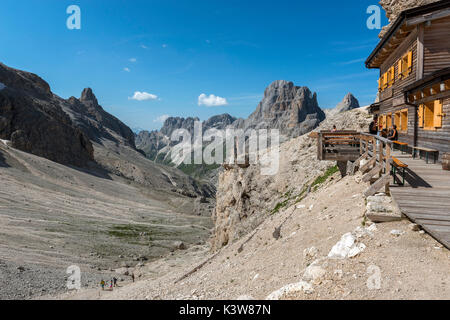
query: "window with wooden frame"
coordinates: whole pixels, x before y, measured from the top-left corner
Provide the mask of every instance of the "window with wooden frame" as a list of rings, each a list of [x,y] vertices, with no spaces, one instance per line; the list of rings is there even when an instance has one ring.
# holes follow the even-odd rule
[[[385,90],[388,86],[388,74],[386,73],[385,72],[382,76],[382,90]]]
[[[387,116],[386,123],[386,128],[389,129],[392,127],[392,115],[390,112]]]
[[[380,115],[378,119],[379,123],[378,126],[379,124],[379,129],[380,131],[385,128],[386,118],[386,116],[384,115]]]
[[[401,122],[400,124],[401,119],[401,115],[400,111],[396,111],[398,112],[395,112],[393,119],[393,124],[397,126],[398,130],[400,128]]]
[[[407,132],[408,130],[408,109],[402,109],[400,112],[400,125],[399,130],[402,132]]]
[[[398,62],[398,77],[399,79],[403,79],[407,77],[411,74],[413,65],[413,53],[414,52],[410,51],[402,57]]]
[[[393,66],[388,70],[387,75],[387,77],[388,85],[386,86],[391,87],[395,82],[395,67]]]
[[[442,127],[442,119],[444,115],[443,112],[443,100],[435,100],[430,102],[423,104],[419,106],[419,112],[418,116],[419,120],[419,126],[425,130],[435,130]]]

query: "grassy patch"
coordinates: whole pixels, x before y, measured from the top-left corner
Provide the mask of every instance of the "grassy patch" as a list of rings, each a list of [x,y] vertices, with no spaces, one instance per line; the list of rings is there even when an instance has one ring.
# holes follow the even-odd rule
[[[314,192],[318,189],[320,185],[327,181],[329,177],[339,171],[338,166],[328,168],[325,173],[314,180],[312,184],[306,184],[298,195],[293,196],[291,190],[282,195],[282,197],[284,200],[276,204],[276,206],[269,212],[272,214],[278,213],[282,209],[286,207],[292,201],[290,200],[295,200],[294,205],[300,202],[307,196],[307,192],[310,187]]]
[[[311,184],[311,188],[317,187],[325,182],[328,178],[340,170],[337,168],[339,167],[335,166],[328,169],[327,170],[323,175],[316,178],[314,182]],[[317,188],[314,189],[317,190]]]

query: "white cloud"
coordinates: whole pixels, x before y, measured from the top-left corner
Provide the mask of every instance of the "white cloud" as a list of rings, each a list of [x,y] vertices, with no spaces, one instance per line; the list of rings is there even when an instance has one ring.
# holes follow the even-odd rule
[[[163,48],[167,48],[168,45],[167,44],[163,44],[162,47]]]
[[[157,100],[158,98],[158,96],[146,92],[142,92],[136,91],[133,96],[134,97],[129,97],[129,100],[143,101],[152,100]]]
[[[123,70],[126,72],[130,72],[131,70],[127,67],[126,66]]]
[[[140,47],[143,49],[148,49],[148,47],[147,46],[142,44]]]
[[[135,58],[130,58],[129,61],[133,63],[137,62],[137,59]]]
[[[212,94],[208,96],[205,94],[201,94],[198,98],[198,105],[201,106],[213,107],[216,106],[223,106],[228,105],[228,103],[226,99]]]
[[[154,120],[152,121],[159,123],[164,123],[166,119],[167,120],[169,117],[169,115],[162,115],[158,117]]]

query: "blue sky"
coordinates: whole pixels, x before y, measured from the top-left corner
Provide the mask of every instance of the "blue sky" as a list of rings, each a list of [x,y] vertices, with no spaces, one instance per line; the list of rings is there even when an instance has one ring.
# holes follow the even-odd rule
[[[378,42],[378,30],[369,30],[366,26],[367,15],[366,10],[369,5],[377,4],[378,0],[326,1],[202,0],[163,0],[159,1],[129,0],[71,0],[2,0],[0,11],[0,61],[10,66],[36,73],[49,83],[53,92],[64,98],[79,96],[83,88],[91,87],[103,107],[133,128],[155,129],[162,125],[158,120],[163,116],[197,116],[203,120],[213,115],[227,113],[237,117],[246,117],[254,110],[261,99],[265,88],[274,80],[289,80],[300,86],[307,86],[318,94],[319,103],[322,108],[334,107],[348,92],[352,92],[364,106],[374,101],[377,85],[378,71],[365,69],[364,61]],[[66,27],[67,7],[74,4],[81,8],[81,30],[70,30]],[[205,95],[205,103],[219,106],[198,105],[201,93]],[[141,101],[131,99],[137,92],[149,94],[137,94]],[[388,23],[382,11],[382,25]]]

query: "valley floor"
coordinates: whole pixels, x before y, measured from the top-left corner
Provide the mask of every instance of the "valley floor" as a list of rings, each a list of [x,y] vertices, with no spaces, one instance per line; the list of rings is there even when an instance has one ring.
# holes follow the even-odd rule
[[[125,266],[134,266],[145,261],[152,261],[166,255],[180,247],[180,242],[189,247],[202,247],[210,232],[212,225],[210,217],[204,217],[188,214],[185,208],[191,205],[192,199],[174,194],[152,191],[123,178],[103,172],[87,172],[55,163],[8,147],[0,141],[0,299],[16,299],[31,298],[46,294],[55,294],[66,291],[66,269],[73,264],[81,267],[83,287],[95,287],[101,279],[107,280],[116,274],[113,270]],[[131,278],[121,275],[124,281]]]
[[[362,192],[366,186],[357,182],[352,176],[341,178],[336,174],[318,190],[311,193],[300,203],[269,217],[252,233],[220,250],[215,256],[204,248],[176,254],[138,269],[142,276],[136,283],[126,284],[112,292],[102,292],[98,289],[83,290],[50,297],[58,299],[251,299],[265,299],[272,293],[289,284],[296,284],[278,294],[272,294],[272,298],[291,299],[450,299],[450,252],[428,235],[414,230],[408,220],[373,225],[364,219],[365,203]],[[327,258],[330,251],[344,234],[353,232],[359,247],[364,250],[352,258],[338,259]],[[184,276],[207,259],[211,259],[202,267],[178,282]],[[280,239],[276,240],[273,235],[274,229],[282,224]],[[156,278],[156,273],[165,275]]]

